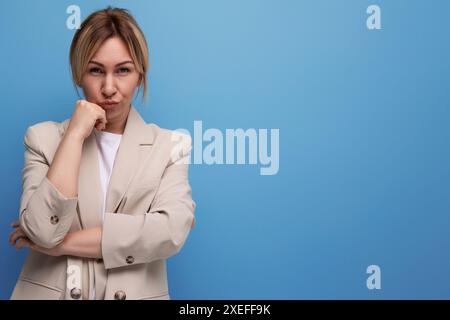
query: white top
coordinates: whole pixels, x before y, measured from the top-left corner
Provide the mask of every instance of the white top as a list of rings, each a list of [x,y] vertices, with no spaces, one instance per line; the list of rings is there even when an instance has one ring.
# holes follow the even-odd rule
[[[102,212],[102,222],[104,219],[105,210],[106,202],[106,195],[117,151],[121,141],[122,135],[108,132],[97,131],[94,127],[94,131],[97,143],[98,150],[99,172],[100,179],[102,190],[103,201]]]
[[[103,199],[102,204],[102,221],[104,221],[105,210],[106,202],[106,195],[113,168],[115,158],[121,141],[122,135],[108,132],[99,131],[95,128],[93,128],[97,144],[98,150],[99,171],[99,175],[102,189],[102,195]],[[91,299],[95,299],[95,278],[94,280],[94,287],[91,293]]]

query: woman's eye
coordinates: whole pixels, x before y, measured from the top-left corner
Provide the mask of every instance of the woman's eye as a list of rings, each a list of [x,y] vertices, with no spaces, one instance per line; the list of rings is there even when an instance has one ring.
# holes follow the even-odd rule
[[[130,69],[128,68],[123,67],[125,68],[119,68],[118,71],[119,74],[126,74],[130,72]]]
[[[101,74],[102,72],[103,71],[99,68],[92,68],[88,71],[90,71],[90,73],[95,75],[96,74]]]

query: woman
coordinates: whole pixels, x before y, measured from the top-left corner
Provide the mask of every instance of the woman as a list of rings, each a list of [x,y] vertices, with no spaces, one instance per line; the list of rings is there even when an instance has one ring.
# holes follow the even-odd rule
[[[30,251],[11,297],[17,299],[170,299],[167,282],[166,259],[180,251],[195,221],[194,214],[196,205],[192,198],[187,174],[192,142],[188,136],[160,128],[154,124],[146,124],[131,104],[135,93],[142,86],[144,98],[147,90],[148,50],[143,33],[127,10],[109,7],[88,16],[75,35],[69,52],[74,83],[83,90],[86,99],[77,101],[72,117],[61,123],[47,121],[29,127],[25,136],[25,163],[23,171],[23,191],[20,208],[20,219],[12,225],[15,230],[10,235],[10,243],[18,248],[29,247]]]

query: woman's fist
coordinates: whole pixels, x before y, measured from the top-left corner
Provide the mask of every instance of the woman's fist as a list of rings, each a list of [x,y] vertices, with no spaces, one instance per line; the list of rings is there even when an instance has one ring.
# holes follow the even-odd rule
[[[69,126],[67,130],[68,133],[76,135],[79,138],[83,140],[89,137],[94,127],[98,130],[104,130],[107,122],[105,110],[99,106],[93,103],[91,103],[85,100],[78,100],[76,104],[74,112],[70,120]]]

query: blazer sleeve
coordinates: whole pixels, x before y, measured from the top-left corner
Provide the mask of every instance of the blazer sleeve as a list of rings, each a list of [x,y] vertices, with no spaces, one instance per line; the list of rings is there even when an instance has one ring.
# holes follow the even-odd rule
[[[115,268],[135,264],[148,263],[155,260],[165,259],[179,252],[195,224],[194,212],[197,204],[192,200],[192,192],[188,180],[188,164],[192,147],[190,137],[186,147],[167,166],[161,179],[160,185],[153,201],[152,205],[147,213],[140,215],[133,215],[117,213],[105,213],[102,237],[102,249],[103,261],[106,269]]]
[[[24,140],[25,149],[24,160],[25,161],[22,173],[22,193],[20,207],[20,225],[24,232],[32,242],[45,248],[50,248],[54,247],[63,241],[72,224],[73,218],[76,214],[77,198],[67,198],[60,193],[46,177],[49,168],[49,164],[39,146],[38,136],[35,132],[35,126],[28,127]]]

